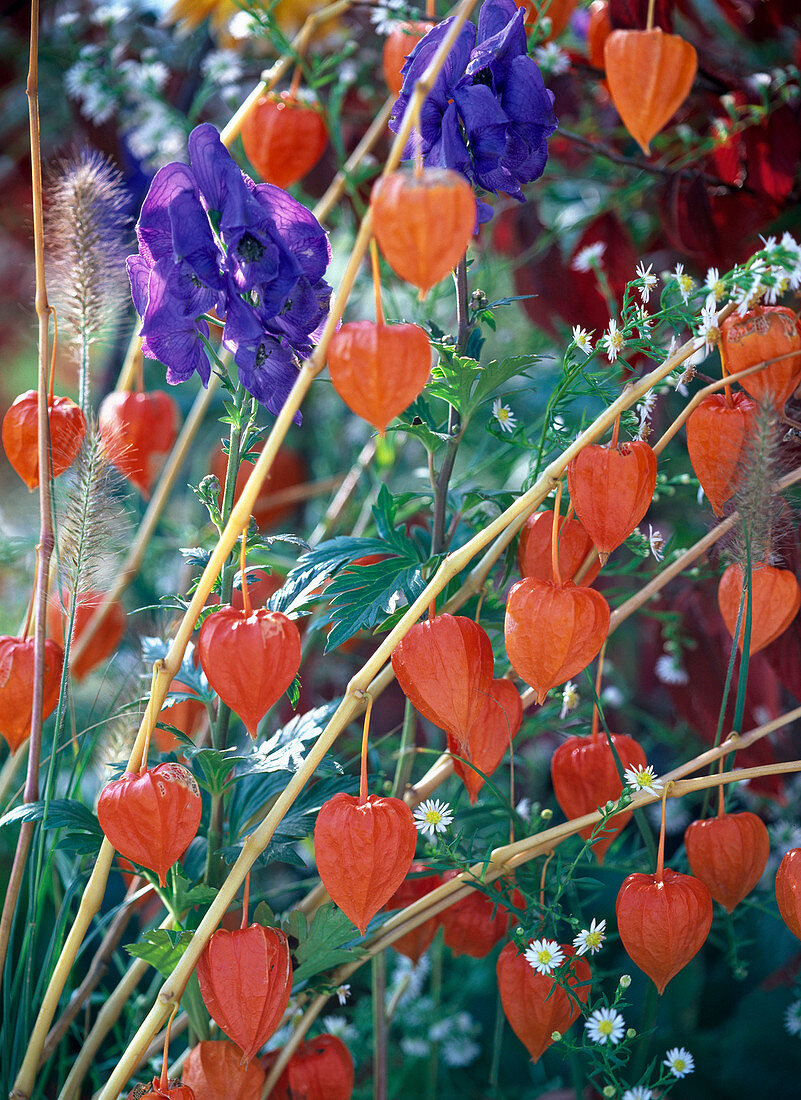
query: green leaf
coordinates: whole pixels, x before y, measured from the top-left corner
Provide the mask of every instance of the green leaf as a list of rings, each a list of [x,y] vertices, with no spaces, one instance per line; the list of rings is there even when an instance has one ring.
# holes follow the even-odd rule
[[[235,749],[216,750],[208,748],[203,748],[185,754],[199,765],[203,775],[195,777],[200,786],[212,794],[222,794],[231,784],[230,774],[235,766],[244,760],[243,756],[237,754]]]
[[[46,811],[45,829],[52,830],[64,828],[88,833],[100,840],[103,836],[99,823],[95,815],[85,805],[74,799],[53,799],[48,802],[40,801],[24,804],[4,814],[0,821],[0,827],[17,822],[43,820]]]
[[[192,931],[179,932],[165,929],[156,929],[144,933],[140,942],[124,946],[132,957],[143,959],[165,978],[169,977],[191,941]]]
[[[282,921],[281,927],[290,939],[294,960],[293,979],[297,982],[305,981],[321,972],[329,970],[345,962],[351,961],[363,952],[349,945],[357,938],[352,922],[330,901],[319,908],[315,914],[310,927],[304,914],[298,910],[291,911]]]
[[[420,562],[405,565],[397,558],[391,558],[353,571],[343,571],[330,583],[327,593],[331,598],[331,608],[325,621],[333,624],[326,641],[325,652],[335,649],[361,630],[372,631],[381,626],[389,616],[395,614],[400,606],[409,606],[420,594],[427,584]]]

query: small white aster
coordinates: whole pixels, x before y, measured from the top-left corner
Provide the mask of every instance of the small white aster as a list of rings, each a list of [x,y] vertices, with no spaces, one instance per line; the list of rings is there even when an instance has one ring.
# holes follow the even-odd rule
[[[725,291],[725,285],[720,276],[718,268],[712,267],[708,269],[705,277],[704,286],[707,292],[707,304],[711,303],[713,306],[723,298]]]
[[[594,1011],[589,1017],[585,1024],[585,1028],[591,1040],[604,1046],[608,1041],[611,1045],[616,1045],[623,1037],[625,1030],[625,1022],[623,1017],[612,1008],[602,1008]]]
[[[599,342],[604,348],[608,359],[610,363],[615,361],[619,353],[623,348],[625,344],[623,333],[617,327],[617,323],[614,319],[610,319],[607,331],[603,336]]]
[[[801,1000],[796,1000],[787,1008],[784,1018],[784,1025],[787,1032],[793,1036],[801,1034]]]
[[[645,304],[641,304],[636,307],[634,318],[634,323],[642,337],[646,337],[650,331],[654,321],[654,319],[647,309]]]
[[[757,258],[751,265],[748,271],[743,273],[744,277],[743,285],[739,286],[735,298],[737,305],[737,312],[743,316],[747,311],[762,294],[766,288],[762,281],[762,276],[767,270],[766,265],[761,258]]]
[[[703,347],[707,352],[711,351],[713,346],[718,342],[720,333],[714,303],[708,299],[702,310],[696,344],[699,348]]]
[[[648,393],[640,404],[636,407],[635,412],[638,417],[639,423],[639,427],[638,438],[643,439],[648,433],[649,423],[651,415],[656,403],[658,395],[653,390]]]
[[[588,332],[580,326],[576,325],[572,329],[573,340],[576,346],[588,356],[593,352],[591,337],[595,331]]]
[[[517,423],[516,419],[510,407],[502,403],[500,398],[496,398],[493,403],[492,408],[492,415],[497,422],[502,431],[511,433],[515,430]]]
[[[690,295],[692,292],[694,284],[692,277],[685,273],[683,264],[679,263],[671,274],[678,284],[682,299],[685,304],[688,304]]]
[[[445,832],[453,820],[449,804],[436,799],[430,799],[421,803],[414,811],[413,815],[418,831],[433,838],[435,834]]]
[[[657,678],[660,682],[667,684],[681,685],[689,683],[689,677],[685,670],[677,663],[676,659],[672,654],[664,653],[657,659],[654,670]]]
[[[654,1094],[652,1090],[644,1086],[636,1086],[627,1089],[620,1100],[653,1100]]]
[[[593,955],[599,951],[603,945],[605,938],[605,919],[598,922],[593,918],[588,929],[584,929],[574,938],[573,943],[577,955],[582,955],[588,952]]]
[[[336,988],[335,992],[337,997],[338,1003],[341,1005],[345,1005],[350,995],[351,989],[350,983],[344,983]]]
[[[675,1047],[670,1049],[667,1053],[663,1063],[672,1075],[678,1078],[681,1078],[688,1075],[694,1071],[694,1060],[692,1055],[684,1048]]]
[[[638,288],[639,294],[642,302],[646,304],[649,300],[651,291],[656,285],[658,280],[656,275],[652,274],[652,264],[646,269],[644,263],[640,262],[636,269],[636,275],[642,281],[643,285]]]
[[[526,959],[535,972],[545,975],[550,974],[561,965],[565,957],[561,947],[555,940],[539,939],[531,942],[524,954]]]
[[[627,768],[624,772],[624,778],[627,785],[637,790],[645,790],[655,794],[661,791],[663,786],[661,782],[657,780],[653,767],[649,765]]]
[[[564,686],[562,692],[562,704],[560,714],[560,719],[564,719],[568,713],[572,711],[578,706],[579,700],[579,693],[577,687],[570,679]]]
[[[370,19],[377,33],[381,35],[389,35],[397,25],[400,17],[399,11],[403,6],[403,0],[384,0],[370,12]]]
[[[656,561],[662,561],[664,554],[664,550],[665,540],[661,533],[650,524],[649,527],[648,541],[650,550]]]
[[[767,304],[773,305],[787,290],[789,286],[789,276],[785,274],[782,268],[775,266],[770,268],[770,273],[774,280],[773,285],[768,288],[765,295],[765,300]]]
[[[569,71],[571,63],[568,54],[556,43],[551,41],[536,48],[534,52],[534,58],[543,74],[556,76],[561,75]]]
[[[604,242],[599,241],[589,245],[579,251],[573,259],[571,264],[572,270],[583,273],[589,272],[596,264],[599,264],[606,250],[606,246]]]
[[[801,286],[801,245],[798,244],[789,232],[785,232],[782,237],[779,243],[781,247],[792,255],[793,259],[793,266],[789,270],[789,280],[788,284],[790,289],[794,290]]]

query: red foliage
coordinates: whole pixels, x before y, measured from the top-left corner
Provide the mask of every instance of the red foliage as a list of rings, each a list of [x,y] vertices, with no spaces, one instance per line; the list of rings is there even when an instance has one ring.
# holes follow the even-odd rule
[[[38,395],[36,390],[29,390],[17,397],[4,416],[2,427],[2,440],[4,449],[11,465],[31,491],[39,486],[38,438]],[[48,400],[48,414],[50,429],[52,476],[57,477],[71,465],[78,453],[86,433],[86,419],[79,406],[67,397],[55,396]]]
[[[30,735],[32,707],[34,665],[34,640],[0,635],[0,733],[8,743],[12,752],[16,751]],[[44,689],[42,719],[46,719],[57,706],[64,655],[62,648],[53,641],[46,639],[44,654]]]

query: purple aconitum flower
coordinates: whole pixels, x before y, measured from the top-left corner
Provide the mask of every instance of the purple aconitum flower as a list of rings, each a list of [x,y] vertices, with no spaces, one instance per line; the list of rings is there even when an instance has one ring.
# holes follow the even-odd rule
[[[331,257],[327,236],[311,212],[278,187],[266,184],[255,185],[236,165],[213,127],[204,123],[189,135],[190,166],[174,162],[157,171],[143,205],[137,228],[139,253],[127,259],[134,304],[142,319],[142,353],[165,364],[169,383],[185,382],[196,370],[207,385],[211,366],[205,344],[210,329],[202,316],[212,310],[224,322],[223,345],[232,352],[242,386],[273,413],[279,412],[297,376],[298,361],[312,352],[328,313],[331,290],[323,277]]]
[[[485,0],[479,14],[477,31],[475,25],[466,22],[421,109],[419,138],[414,133],[403,154],[408,158],[415,155],[417,142],[425,165],[451,168],[463,174],[472,184],[488,192],[503,192],[523,202],[521,186],[541,177],[547,160],[547,139],[558,126],[552,109],[553,95],[545,89],[537,64],[528,56],[523,11],[511,0]],[[388,124],[395,133],[399,129],[417,80],[423,75],[453,21],[448,18],[431,30],[415,47],[402,67],[403,85]],[[479,202],[479,221],[487,221],[492,213],[489,205]]]

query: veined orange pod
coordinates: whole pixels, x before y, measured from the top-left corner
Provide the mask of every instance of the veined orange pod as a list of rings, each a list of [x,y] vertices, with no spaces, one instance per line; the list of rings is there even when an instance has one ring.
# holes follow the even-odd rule
[[[666,124],[688,96],[697,70],[697,53],[693,46],[678,35],[666,34],[659,27],[648,30],[614,30],[606,39],[604,47],[604,65],[611,96],[625,127],[647,155],[650,151],[650,141]]]
[[[400,93],[403,82],[401,71],[406,59],[417,44],[435,24],[428,21],[406,21],[397,23],[386,37],[382,53],[382,68],[385,81],[390,92],[396,96]]]
[[[453,754],[453,770],[462,780],[468,793],[471,803],[475,803],[478,794],[485,781],[481,774],[489,776],[496,770],[522,724],[523,710],[520,694],[514,684],[509,679],[494,679],[491,684],[489,695],[484,697],[484,706],[468,730],[465,746],[461,744],[451,733],[447,734],[449,751]],[[478,771],[464,763],[459,757],[467,759]]]
[[[736,314],[729,317],[721,324],[720,333],[721,353],[726,370],[730,373],[736,373],[761,362],[782,356],[786,357],[741,380],[742,387],[758,401],[768,400],[781,408],[795,390],[801,378],[801,327],[797,315],[787,307],[771,306],[756,306],[741,316]]]
[[[766,647],[787,629],[801,607],[801,589],[793,572],[760,563],[754,566],[751,576],[751,624],[749,653],[753,654]],[[736,563],[729,566],[722,575],[718,588],[718,605],[729,633],[734,637],[743,590],[744,578],[742,567]],[[744,614],[736,645],[742,650],[745,623]]]
[[[420,874],[427,869],[423,863],[412,863],[408,873],[416,877],[406,877],[386,904],[386,910],[403,909],[419,900],[432,890],[441,885],[443,880],[439,874]],[[428,948],[433,940],[439,927],[439,916],[434,916],[423,922],[413,929],[394,940],[392,948],[416,963]]]
[[[171,450],[177,436],[179,417],[178,406],[171,396],[162,390],[148,392],[117,392],[109,394],[101,403],[98,414],[98,426],[110,462],[147,498],[167,453]]]
[[[2,427],[2,442],[9,462],[31,491],[39,486],[38,443],[38,392],[30,389],[17,397],[4,416]],[[51,442],[51,460],[53,476],[57,477],[71,465],[78,453],[86,433],[86,420],[81,408],[68,397],[55,396],[48,399],[48,414]]]
[[[613,30],[610,17],[608,0],[592,0],[589,10],[586,37],[588,54],[590,63],[594,68],[604,70],[604,49],[606,41]]]
[[[534,514],[527,519],[521,530],[517,557],[518,567],[522,577],[534,577],[546,581],[555,581],[552,565],[553,511],[545,510]],[[581,523],[576,518],[560,517],[557,537],[558,545],[558,562],[561,580],[565,582],[572,581],[584,561],[594,548],[594,544]],[[595,558],[579,584],[591,585],[601,569],[600,559]]]
[[[736,392],[729,398],[722,394],[711,394],[704,398],[688,418],[686,426],[688,452],[692,466],[716,516],[721,517],[723,506],[732,496],[737,486],[737,475],[744,448],[753,426],[757,405],[746,393]]]
[[[73,660],[71,654],[69,662],[70,672],[79,681],[116,650],[126,630],[127,618],[124,606],[119,600],[113,600],[108,606],[98,627],[78,660]],[[60,594],[54,592],[49,598],[46,611],[48,631],[57,643],[63,647],[64,641],[64,629],[69,619],[71,602],[71,593],[65,587]],[[103,592],[88,590],[79,593],[75,609],[71,644],[72,648],[77,645],[97,609],[106,597]]]
[[[241,1065],[241,1056],[235,1045],[227,1040],[211,1040],[198,1043],[188,1054],[182,1067],[182,1082],[192,1088],[196,1100],[219,1100],[224,1097],[228,1100],[260,1100],[266,1075],[259,1061],[255,1060],[246,1066]]]
[[[355,1071],[353,1059],[346,1045],[338,1036],[324,1034],[299,1045],[270,1093],[271,1100],[350,1100],[354,1089]],[[271,1051],[261,1059],[264,1068],[269,1071],[279,1052]]]
[[[34,651],[34,640],[8,636],[0,636],[0,733],[8,743],[12,752],[16,751],[30,735],[33,697]],[[44,694],[42,710],[43,721],[55,709],[58,700],[64,655],[62,648],[55,642],[49,639],[45,641],[44,658]]]
[[[246,156],[261,179],[276,186],[286,189],[301,179],[317,164],[327,145],[328,135],[320,109],[300,99],[291,90],[279,93],[271,92],[261,96],[243,121],[241,135]]]
[[[778,869],[775,880],[775,892],[778,906],[782,919],[794,936],[801,940],[801,848],[795,848],[788,851],[784,856]]]
[[[717,816],[692,822],[685,831],[684,838],[687,855],[692,874],[706,885],[714,899],[731,912],[757,884],[765,868],[769,854],[770,842],[768,831],[761,819],[750,811],[733,814],[721,813]]]
[[[142,1084],[135,1086],[127,1096],[127,1100],[197,1100],[194,1092],[191,1087],[175,1079],[170,1079],[163,1082],[158,1078],[154,1078],[151,1084]]]

